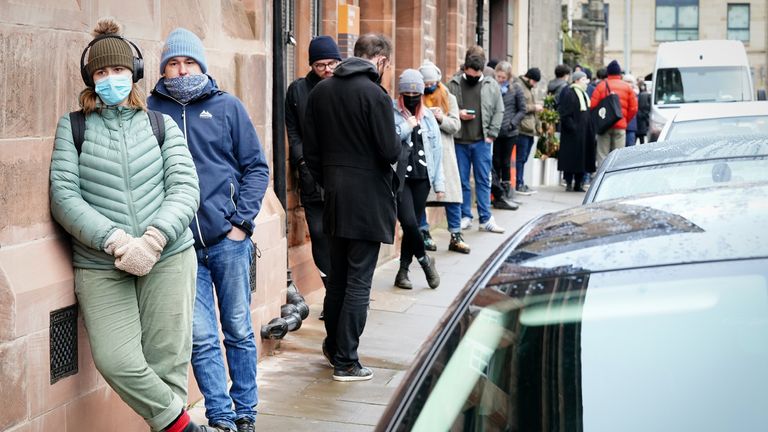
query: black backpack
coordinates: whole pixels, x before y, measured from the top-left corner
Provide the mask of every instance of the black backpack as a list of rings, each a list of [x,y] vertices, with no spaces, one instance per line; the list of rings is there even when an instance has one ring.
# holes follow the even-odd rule
[[[73,140],[78,156],[81,154],[84,139],[85,123],[85,116],[81,109],[78,111],[74,111],[69,114],[71,125]],[[163,116],[159,111],[148,110],[147,112],[152,130],[160,148],[164,144],[165,132],[165,126]]]

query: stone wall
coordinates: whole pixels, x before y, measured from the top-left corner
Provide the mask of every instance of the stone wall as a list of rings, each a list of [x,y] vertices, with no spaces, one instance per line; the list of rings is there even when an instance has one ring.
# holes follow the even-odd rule
[[[271,97],[271,2],[264,0],[193,2],[181,0],[147,0],[139,2],[82,0],[42,0],[33,2],[5,0],[0,1],[0,99],[4,102],[0,117],[0,398],[0,430],[25,431],[72,430],[146,430],[146,425],[111,391],[94,368],[82,319],[76,323],[77,373],[51,384],[50,361],[50,312],[75,304],[70,253],[66,236],[51,219],[48,200],[48,173],[56,123],[60,116],[77,108],[76,98],[82,87],[78,63],[82,50],[92,38],[89,33],[100,16],[112,15],[124,25],[124,34],[141,48],[147,66],[142,86],[149,91],[159,77],[159,58],[165,36],[174,28],[181,25],[200,35],[206,47],[210,74],[215,77],[221,88],[240,97],[248,110],[272,165],[271,104],[266,103]],[[261,256],[257,261],[257,282],[252,305],[252,315],[257,332],[261,324],[278,315],[280,306],[285,300],[286,227],[285,214],[271,188],[257,220],[255,237]],[[190,402],[200,398],[194,382],[190,385]],[[262,354],[270,347],[259,345]]]

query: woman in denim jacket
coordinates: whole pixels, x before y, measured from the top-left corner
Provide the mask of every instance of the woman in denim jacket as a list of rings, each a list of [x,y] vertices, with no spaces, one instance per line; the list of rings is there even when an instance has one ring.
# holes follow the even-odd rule
[[[395,126],[403,146],[397,169],[399,177],[402,181],[398,197],[398,216],[403,232],[401,248],[400,268],[395,279],[395,286],[406,289],[412,289],[412,284],[408,277],[408,269],[415,255],[423,269],[429,286],[434,289],[438,287],[440,280],[435,268],[434,258],[427,257],[419,227],[419,221],[425,209],[427,196],[433,187],[439,201],[444,196],[445,185],[442,167],[442,146],[439,127],[432,112],[423,105],[424,83],[421,75],[416,69],[407,69],[400,75],[398,87],[399,96],[394,104]]]

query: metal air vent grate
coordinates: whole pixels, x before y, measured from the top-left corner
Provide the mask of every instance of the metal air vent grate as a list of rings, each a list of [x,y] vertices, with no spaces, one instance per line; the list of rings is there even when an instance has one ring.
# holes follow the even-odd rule
[[[65,377],[78,373],[78,348],[77,327],[78,309],[76,304],[68,307],[50,312],[50,379],[52,384]]]

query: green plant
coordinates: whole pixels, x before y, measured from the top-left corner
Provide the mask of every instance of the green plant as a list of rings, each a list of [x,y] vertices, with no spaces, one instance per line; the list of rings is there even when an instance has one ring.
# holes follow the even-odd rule
[[[542,133],[538,141],[537,148],[536,157],[544,159],[548,157],[557,157],[557,153],[559,149],[559,140],[556,134],[556,126],[559,122],[559,115],[555,107],[555,100],[553,95],[547,95],[544,99],[543,104],[544,108],[539,115],[542,127]]]

